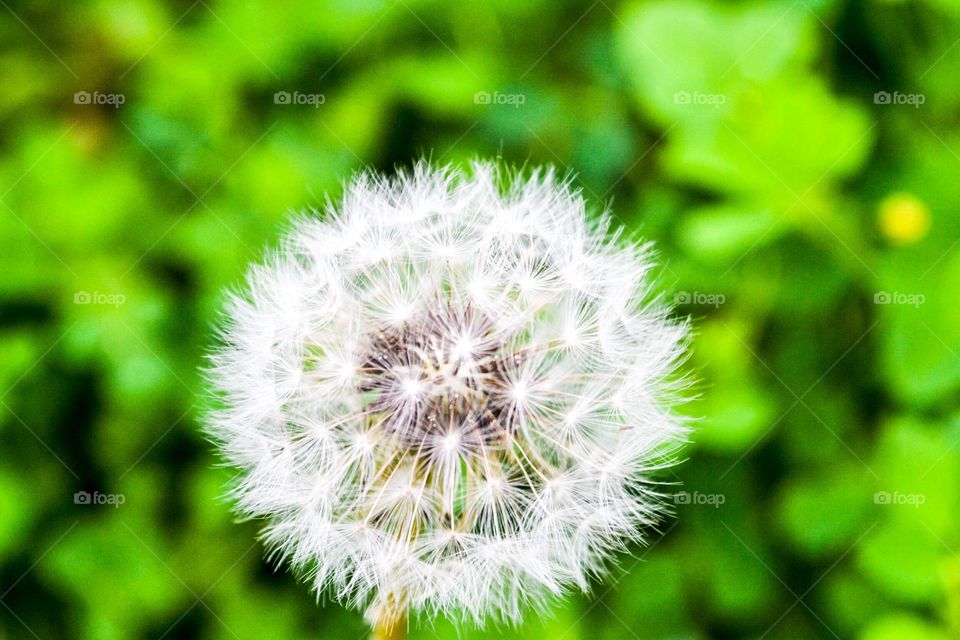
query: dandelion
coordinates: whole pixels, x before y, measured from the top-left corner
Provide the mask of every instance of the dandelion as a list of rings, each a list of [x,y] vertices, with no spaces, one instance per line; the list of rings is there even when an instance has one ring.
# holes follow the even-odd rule
[[[407,613],[454,616],[481,624],[489,618],[517,622],[531,605],[536,608],[603,573],[613,554],[657,522],[663,511],[651,474],[668,463],[685,432],[672,408],[680,398],[677,371],[687,327],[672,321],[651,291],[649,248],[626,242],[605,216],[589,222],[583,199],[551,171],[536,171],[524,180],[488,164],[478,163],[467,172],[420,165],[393,180],[364,174],[350,182],[340,205],[329,205],[326,215],[300,218],[276,255],[250,271],[244,291],[231,298],[221,347],[212,356],[211,377],[222,402],[210,417],[209,432],[230,464],[240,470],[234,492],[239,513],[267,521],[263,535],[270,549],[322,593],[364,611],[382,637],[401,633]]]

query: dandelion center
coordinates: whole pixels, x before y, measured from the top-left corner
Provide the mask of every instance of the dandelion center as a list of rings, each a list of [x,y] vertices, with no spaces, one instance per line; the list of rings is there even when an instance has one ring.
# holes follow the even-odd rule
[[[512,423],[504,402],[498,399],[509,385],[505,374],[508,362],[517,363],[518,357],[506,351],[507,337],[495,330],[493,321],[486,315],[470,307],[460,308],[448,301],[435,301],[423,314],[398,326],[385,324],[371,337],[361,369],[359,390],[368,394],[368,416],[374,425],[399,441],[413,453],[433,450],[468,454],[499,447],[510,438]]]

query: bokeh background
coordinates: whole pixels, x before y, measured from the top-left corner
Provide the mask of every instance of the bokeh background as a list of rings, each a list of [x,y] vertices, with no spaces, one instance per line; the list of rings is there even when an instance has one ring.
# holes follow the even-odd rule
[[[700,398],[687,409],[701,418],[673,484],[676,514],[589,596],[573,596],[520,629],[457,630],[443,621],[413,631],[413,638],[832,638],[941,640],[960,637],[960,90],[960,4],[954,0],[648,0],[442,2],[430,0],[89,0],[0,3],[0,638],[360,639],[366,632],[360,614],[317,604],[306,588],[265,560],[254,523],[235,524],[221,493],[229,476],[198,431],[206,396],[200,369],[224,293],[280,234],[290,211],[337,197],[343,179],[364,166],[390,172],[424,156],[443,164],[496,155],[515,165],[550,163],[578,175],[576,183],[599,210],[610,204],[621,223],[657,243],[662,261],[658,286],[696,326],[691,362]]]

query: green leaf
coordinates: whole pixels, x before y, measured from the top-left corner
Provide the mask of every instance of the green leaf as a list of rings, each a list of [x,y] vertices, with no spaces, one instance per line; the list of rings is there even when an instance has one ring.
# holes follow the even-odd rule
[[[867,518],[872,504],[872,494],[866,482],[865,471],[857,466],[842,466],[821,470],[815,475],[792,478],[781,491],[777,506],[777,519],[783,528],[790,543],[805,555],[813,557],[841,554],[866,531],[870,523]]]
[[[740,257],[744,252],[773,241],[780,235],[783,227],[776,225],[777,217],[769,210],[752,210],[748,207],[734,204],[724,204],[690,210],[686,215],[678,227],[678,244],[694,259],[717,263],[727,263]]]
[[[890,614],[870,623],[860,636],[858,640],[949,640],[949,636],[945,629],[936,626],[925,620],[913,615],[904,613]]]

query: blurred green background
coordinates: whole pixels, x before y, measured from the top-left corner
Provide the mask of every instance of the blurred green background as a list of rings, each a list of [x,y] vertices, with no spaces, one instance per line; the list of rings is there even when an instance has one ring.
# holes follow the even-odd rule
[[[498,155],[514,165],[550,163],[578,173],[577,183],[598,209],[611,202],[618,220],[659,245],[661,290],[696,322],[692,358],[701,398],[688,409],[701,418],[675,485],[675,515],[588,597],[574,596],[520,629],[456,630],[444,621],[414,631],[413,638],[832,638],[941,640],[960,637],[960,209],[960,4],[954,0],[595,0],[498,0],[482,4],[411,0],[310,1],[0,0],[0,638],[171,638],[363,638],[361,615],[330,604],[319,608],[306,588],[265,560],[255,523],[235,524],[221,493],[228,476],[198,431],[205,394],[199,369],[226,286],[238,284],[245,267],[276,241],[291,210],[318,203],[361,166],[390,171],[425,155],[442,164]]]

